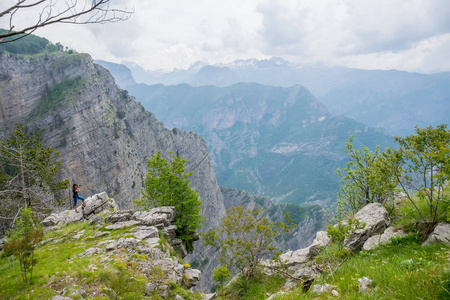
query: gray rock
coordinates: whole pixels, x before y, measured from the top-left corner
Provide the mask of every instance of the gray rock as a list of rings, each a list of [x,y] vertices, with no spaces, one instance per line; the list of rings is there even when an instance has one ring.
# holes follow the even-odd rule
[[[358,279],[359,288],[359,292],[362,293],[366,293],[370,291],[372,286],[372,282],[374,282],[367,277],[363,277]]]
[[[93,216],[89,218],[89,225],[92,225],[99,224],[103,223],[103,217],[100,215],[93,215]]]
[[[152,226],[150,225],[162,224],[167,225],[172,222],[175,215],[175,207],[156,207],[158,208],[153,208],[148,211],[136,211],[131,218],[134,220],[140,221],[143,225]]]
[[[136,247],[139,241],[133,238],[120,238],[118,241],[111,243],[106,246],[106,250],[109,251],[110,251],[121,248],[125,248],[129,249],[133,247]]]
[[[102,246],[108,244],[110,244],[116,241],[111,239],[109,240],[105,240],[98,243],[97,242],[97,246]]]
[[[149,246],[150,247],[152,248],[160,246],[159,245],[159,238],[149,238],[145,240]]]
[[[181,254],[182,258],[186,257],[188,253],[186,247],[185,243],[180,239],[172,239],[174,240],[170,241],[171,245],[176,248],[179,252]]]
[[[42,224],[47,227],[50,226],[65,224],[74,223],[83,220],[83,215],[79,209],[77,213],[75,210],[67,210],[59,213],[53,213],[43,220]]]
[[[147,295],[151,295],[156,288],[156,287],[152,282],[148,282],[147,284],[146,282],[146,293]]]
[[[141,224],[141,222],[139,221],[133,220],[129,220],[131,221],[120,222],[110,225],[106,226],[105,229],[110,230],[122,229],[131,227],[137,225]]]
[[[96,194],[86,199],[85,202],[86,205],[84,209],[84,213],[87,215],[94,214],[98,214],[105,211],[109,211],[107,212],[118,210],[119,208],[114,199],[108,197],[107,193],[105,192],[101,192],[103,193]]]
[[[175,297],[175,300],[186,300],[184,298],[177,294]]]
[[[62,295],[56,295],[58,296],[54,296],[54,297],[50,299],[53,300],[72,300],[72,298],[68,297],[60,296]]]
[[[200,280],[201,278],[201,271],[196,269],[186,269],[184,272],[185,277],[186,279],[184,283],[186,287],[186,288],[190,288],[196,286]]]
[[[92,236],[95,238],[101,237],[103,236],[110,235],[110,232],[109,231],[105,231],[101,232],[103,231],[99,231],[97,232]]]
[[[279,256],[281,261],[281,262],[290,267],[295,267],[297,268],[305,266],[309,261],[319,253],[320,249],[321,248],[319,244],[312,245],[306,248],[301,249],[294,251],[289,251]]]
[[[386,209],[379,203],[372,203],[367,205],[357,212],[354,217],[360,221],[360,222],[365,223],[365,227],[362,229],[358,229],[354,231],[345,239],[344,243],[344,247],[352,251],[360,249],[364,244],[368,238],[375,234],[381,233],[389,226],[390,222],[389,215]]]
[[[89,256],[93,255],[94,254],[100,254],[105,252],[105,250],[104,249],[96,248],[90,248],[86,250],[85,251],[78,255],[78,257]]]
[[[136,229],[134,233],[132,233],[132,235],[141,240],[147,239],[150,238],[159,238],[159,234],[157,229],[153,226],[143,226],[136,228]]]
[[[427,246],[431,245],[435,243],[450,244],[450,224],[448,223],[441,222],[436,226],[434,230],[428,237],[422,245],[423,246]]]
[[[332,240],[328,235],[326,231],[319,231],[316,233],[316,237],[313,242],[312,245],[318,245],[324,247],[326,247],[330,245],[332,241]]]
[[[333,296],[338,297],[340,296],[339,292],[335,290],[332,290],[331,293]]]
[[[290,278],[285,282],[284,288],[285,290],[289,290],[297,286],[300,280],[303,281],[313,278],[321,272],[316,268],[318,267],[308,267],[297,270],[292,276],[298,279]]]
[[[317,284],[312,286],[311,291],[310,293],[312,294],[316,293],[319,294],[331,292],[332,290],[337,288],[337,287],[332,285],[326,284],[321,285]]]
[[[402,237],[407,235],[401,230],[395,232],[393,228],[389,227],[381,234],[374,235],[367,239],[362,248],[365,250],[372,250],[379,246],[381,244],[387,244],[391,243],[392,238],[395,237]]]
[[[105,218],[105,222],[109,222],[113,223],[129,221],[134,212],[131,210],[117,210],[112,213],[107,217]]]
[[[170,242],[169,243],[176,238],[176,231],[177,227],[175,225],[171,225],[167,227],[166,227],[162,230],[166,239]]]
[[[75,290],[71,292],[71,296],[79,296],[83,298],[86,298],[88,296],[85,290],[81,289],[76,289],[78,290]]]
[[[167,281],[171,281],[176,283],[179,285],[181,285],[183,281],[182,279],[184,272],[185,267],[177,262],[170,258],[162,258],[164,259],[155,260],[152,262],[153,266],[156,266],[160,268],[166,275],[166,279]],[[192,279],[194,283],[194,281],[196,280]]]

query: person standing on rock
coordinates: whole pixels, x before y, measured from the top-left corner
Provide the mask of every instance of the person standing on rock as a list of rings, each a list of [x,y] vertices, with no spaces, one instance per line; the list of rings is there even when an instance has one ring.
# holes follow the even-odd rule
[[[80,191],[80,185],[76,184],[73,184],[73,192],[74,208],[77,213],[78,213],[76,206],[77,206],[77,201],[79,198],[82,202],[82,209],[84,209],[85,205],[85,199],[78,194]]]

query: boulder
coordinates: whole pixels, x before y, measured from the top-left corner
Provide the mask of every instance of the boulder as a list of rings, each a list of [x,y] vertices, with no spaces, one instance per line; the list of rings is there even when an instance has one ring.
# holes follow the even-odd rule
[[[289,290],[293,288],[298,284],[300,280],[303,281],[308,280],[313,278],[321,272],[314,266],[312,267],[307,267],[296,271],[292,276],[296,278],[297,279],[291,278],[289,278],[286,282],[284,286],[284,290]]]
[[[119,208],[114,199],[108,197],[107,193],[105,192],[101,192],[103,193],[96,194],[92,196],[87,198],[85,201],[86,206],[84,208],[84,213],[87,215],[94,214],[98,214],[104,211],[109,211],[107,212],[118,210]]]
[[[202,300],[212,300],[217,298],[217,294],[215,293],[211,293],[207,294],[203,294],[202,296]]]
[[[160,224],[164,224],[164,226],[168,226],[169,223],[173,221],[175,214],[175,207],[156,207],[158,208],[153,208],[148,211],[137,211],[132,215],[131,219],[139,221],[144,225],[150,226]]]
[[[176,283],[179,285],[181,285],[183,281],[183,276],[185,267],[177,262],[170,258],[162,258],[164,259],[154,260],[152,263],[154,267],[158,267],[162,270],[165,275],[166,273],[165,279],[166,277],[167,283],[171,281]],[[188,273],[187,276],[189,276]],[[194,282],[194,280],[191,281]]]
[[[366,293],[370,291],[372,287],[372,282],[374,282],[367,277],[363,277],[358,279],[359,288],[359,292],[362,293]]]
[[[93,215],[87,219],[89,219],[89,225],[92,225],[99,224],[103,223],[103,217],[100,215]]]
[[[74,209],[68,210],[58,213],[53,213],[43,220],[42,224],[47,227],[56,225],[73,223],[78,222],[87,218],[92,218],[91,214],[97,214],[106,210],[106,211],[117,210],[118,208],[117,204],[115,203],[114,199],[108,198],[106,191],[87,198],[85,201],[86,206],[82,209],[78,209],[78,213]]]
[[[283,263],[289,267],[293,267],[298,268],[305,266],[308,262],[309,261],[319,253],[320,249],[320,245],[316,244],[312,244],[312,245],[306,248],[301,249],[294,251],[289,251],[279,256],[282,263]]]
[[[358,229],[354,231],[345,239],[344,243],[344,247],[352,251],[359,250],[364,244],[368,238],[375,234],[382,233],[390,224],[389,214],[385,208],[379,203],[370,203],[364,207],[359,211],[355,214],[354,218],[365,224],[364,229]]]
[[[166,227],[162,230],[166,239],[170,242],[169,243],[176,238],[176,231],[177,227],[175,225],[171,225],[167,227]]]
[[[379,246],[381,244],[387,244],[391,243],[392,238],[395,237],[402,237],[407,235],[401,230],[397,231],[396,231],[391,227],[389,227],[381,234],[374,235],[367,239],[363,246],[364,251],[365,250],[372,250]]]
[[[159,234],[157,228],[153,226],[140,226],[136,228],[134,233],[132,235],[141,240],[147,239],[150,238],[159,238]]]
[[[285,294],[287,292],[281,291],[278,292],[271,295],[265,300],[271,300],[279,296],[281,296]]]
[[[330,245],[332,241],[332,240],[328,235],[326,231],[319,231],[316,233],[316,237],[313,241],[312,245],[318,245],[322,247],[326,247]]]
[[[313,286],[312,286],[311,290],[311,294],[317,293],[318,294],[326,293],[330,292],[338,287],[331,285],[327,284],[319,285],[321,284],[317,284]]]
[[[201,271],[196,269],[186,269],[184,272],[184,278],[185,278],[183,282],[186,287],[188,289],[197,285],[201,278]]]
[[[110,225],[106,226],[105,229],[110,230],[122,229],[131,227],[137,225],[141,224],[140,221],[133,220],[129,220],[131,221],[120,222]]]
[[[134,212],[131,210],[117,210],[113,212],[109,215],[109,216],[105,218],[105,222],[115,223],[120,222],[129,221]]]
[[[423,246],[427,246],[431,245],[435,243],[450,244],[450,224],[448,223],[440,222],[435,228],[422,245]]]
[[[184,298],[177,294],[175,297],[175,300],[186,300]]]

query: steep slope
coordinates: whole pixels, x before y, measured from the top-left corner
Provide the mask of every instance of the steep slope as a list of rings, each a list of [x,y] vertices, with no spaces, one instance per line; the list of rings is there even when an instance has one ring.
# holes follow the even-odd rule
[[[411,73],[393,70],[362,70],[339,67],[303,66],[294,65],[279,58],[273,58],[269,60],[238,60],[228,64],[213,66],[202,66],[198,64],[183,72],[179,70],[170,73],[160,74],[152,73],[151,79],[142,75],[142,68],[139,74],[135,65],[128,65],[131,69],[132,74],[142,82],[149,84],[161,83],[166,84],[174,84],[187,83],[194,86],[213,85],[224,87],[240,82],[254,82],[262,84],[288,87],[297,84],[301,84],[311,91],[317,98],[329,108],[331,113],[343,115],[372,126],[387,128],[389,133],[397,135],[411,134],[415,125],[422,127],[447,123],[450,110],[450,73],[432,74]]]
[[[303,87],[297,86],[288,88],[265,86],[257,84],[242,83],[225,88],[211,86],[193,87],[187,85],[169,86],[158,85],[150,86],[140,84],[129,86],[128,90],[149,110],[153,112],[169,127],[176,127],[186,130],[194,130],[205,139],[211,153],[218,181],[221,186],[242,189],[258,195],[266,195],[277,201],[294,203],[321,204],[333,202],[339,186],[338,178],[334,173],[337,167],[344,167],[346,160],[344,153],[345,142],[351,134],[355,135],[356,147],[365,146],[374,147],[378,144],[385,146],[390,143],[390,138],[383,134],[383,130],[371,128],[347,118],[329,114],[324,106]]]
[[[58,53],[49,55],[25,56],[3,53],[0,58],[0,137],[6,137],[16,122],[24,124],[29,131],[40,131],[46,145],[54,147],[61,152],[62,172],[61,177],[82,184],[82,195],[86,196],[99,191],[106,191],[110,196],[120,199],[119,204],[123,208],[132,206],[132,200],[138,198],[142,189],[142,182],[147,170],[146,158],[160,150],[167,157],[170,152],[188,159],[187,169],[194,172],[191,178],[192,186],[199,194],[204,203],[202,212],[207,218],[207,224],[217,224],[217,219],[224,211],[223,200],[210,163],[210,156],[204,140],[193,132],[169,131],[127,93],[116,86],[113,78],[107,70],[94,64],[90,56],[85,54]]]

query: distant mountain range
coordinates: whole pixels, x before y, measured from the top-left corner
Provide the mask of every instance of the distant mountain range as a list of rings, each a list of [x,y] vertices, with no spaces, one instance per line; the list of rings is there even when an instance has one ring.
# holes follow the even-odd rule
[[[321,102],[326,105],[330,113],[346,116],[371,126],[384,128],[392,135],[404,135],[412,133],[415,126],[424,127],[430,125],[436,125],[448,122],[450,113],[450,72],[435,74],[423,74],[403,72],[394,70],[362,70],[337,67],[332,68],[314,66],[304,67],[295,65],[278,58],[273,58],[269,60],[237,60],[230,64],[216,65],[195,64],[187,70],[175,70],[169,73],[148,71],[133,63],[124,63],[130,70],[136,81],[142,83],[171,85],[185,83],[194,86],[214,85],[220,87],[225,87],[241,82],[251,82],[267,85],[288,87],[299,84],[307,88]]]
[[[339,177],[334,173],[337,167],[344,167],[347,159],[344,153],[345,142],[350,135],[355,135],[355,147],[367,146],[373,148],[378,144],[384,146],[392,145],[392,140],[383,130],[370,127],[346,117],[333,115],[305,88],[298,85],[290,87],[276,87],[252,83],[239,83],[227,87],[205,86],[196,87],[185,84],[168,86],[160,84],[156,85],[136,84],[127,85],[127,90],[147,109],[151,111],[170,128],[176,127],[186,131],[194,131],[204,138],[210,151],[217,179],[221,186],[242,189],[258,195],[267,195],[275,201],[303,204],[327,204],[334,201],[339,187]],[[114,75],[122,70],[118,67],[109,69],[117,79],[123,77],[124,73]]]

